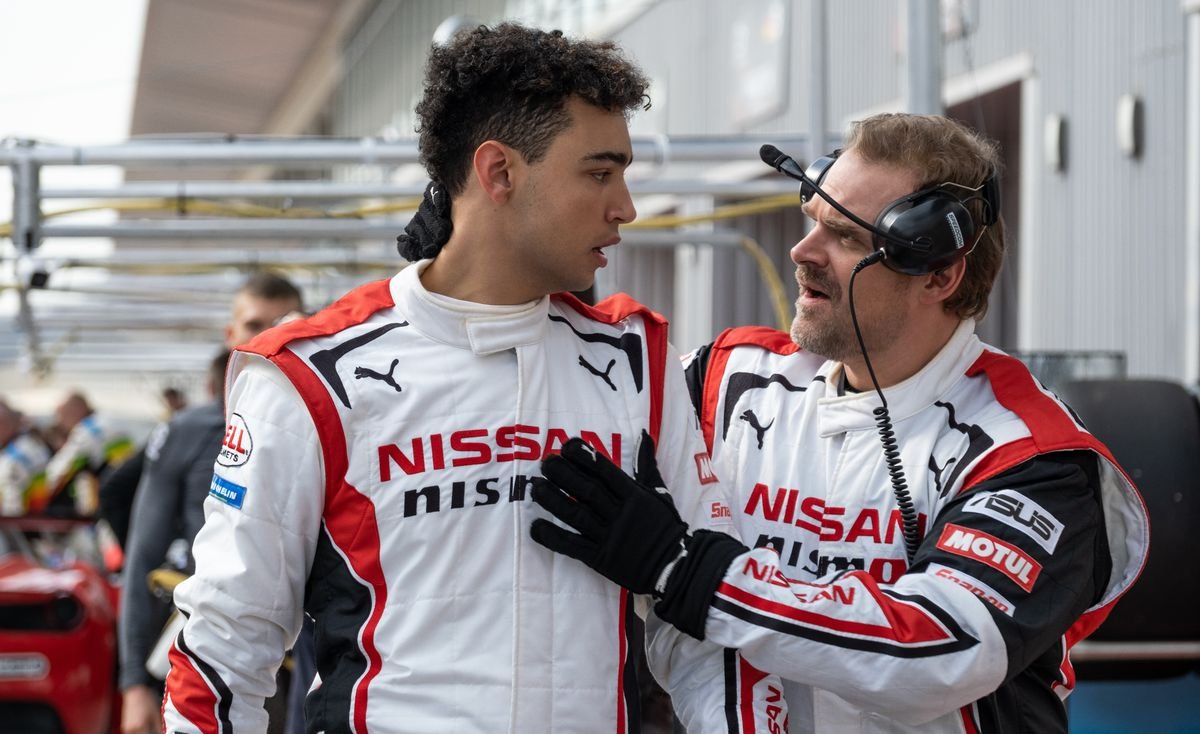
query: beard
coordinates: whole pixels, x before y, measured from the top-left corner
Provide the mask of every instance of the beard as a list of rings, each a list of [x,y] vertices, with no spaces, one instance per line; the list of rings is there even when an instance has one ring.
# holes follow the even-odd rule
[[[801,264],[797,269],[797,279],[826,294],[829,300],[813,305],[803,305],[797,300],[796,313],[790,329],[790,335],[793,342],[806,351],[839,362],[855,361],[861,357],[862,351],[855,333],[848,300],[843,298],[843,290],[832,273]],[[864,342],[869,352],[874,353],[888,349],[898,341],[907,323],[907,312],[899,307],[901,297],[907,290],[912,280],[904,278],[898,286],[885,291],[860,288],[856,294],[856,310]]]

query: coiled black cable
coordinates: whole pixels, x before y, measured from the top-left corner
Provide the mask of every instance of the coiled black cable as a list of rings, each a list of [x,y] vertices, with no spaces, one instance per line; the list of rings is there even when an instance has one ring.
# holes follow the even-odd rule
[[[854,303],[854,285],[856,277],[861,270],[884,259],[886,253],[881,248],[859,262],[852,271],[848,288],[849,307],[855,334],[874,389],[879,398],[881,405],[873,410],[892,487],[902,519],[906,551],[909,565],[913,563],[917,548],[921,540],[918,515],[911,497],[904,474],[898,445],[888,410],[886,399],[879,385],[865,345],[859,324]]]

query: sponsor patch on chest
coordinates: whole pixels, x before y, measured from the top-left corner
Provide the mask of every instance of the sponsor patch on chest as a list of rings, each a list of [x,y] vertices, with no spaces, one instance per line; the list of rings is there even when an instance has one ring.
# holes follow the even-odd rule
[[[696,464],[699,482],[703,485],[715,483],[719,480],[712,467],[710,456],[706,453],[703,452],[695,454],[694,459]]]

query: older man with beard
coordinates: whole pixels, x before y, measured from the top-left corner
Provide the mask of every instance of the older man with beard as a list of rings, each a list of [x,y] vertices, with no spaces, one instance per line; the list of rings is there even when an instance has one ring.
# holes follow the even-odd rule
[[[534,498],[577,531],[535,522],[534,537],[627,587],[654,577],[658,616],[692,635],[739,651],[747,662],[783,677],[791,732],[1066,732],[1065,698],[1074,684],[1069,647],[1095,629],[1140,573],[1148,547],[1148,522],[1137,491],[1110,454],[1020,362],[981,342],[974,332],[1003,259],[1004,235],[998,209],[996,147],[948,118],[898,114],[875,116],[854,125],[844,150],[816,161],[806,173],[779,152],[764,146],[764,160],[801,181],[811,231],[791,250],[800,291],[791,335],[759,327],[731,329],[685,359],[688,379],[717,475],[728,485],[736,528],[753,549],[719,533],[692,531],[653,493],[574,440],[542,466],[548,481],[535,487]],[[671,691],[686,725],[696,719],[684,691]]]

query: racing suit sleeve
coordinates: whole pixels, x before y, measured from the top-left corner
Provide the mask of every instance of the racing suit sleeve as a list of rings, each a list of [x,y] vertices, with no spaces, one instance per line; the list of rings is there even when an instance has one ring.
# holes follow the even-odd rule
[[[126,548],[125,566],[122,575],[122,598],[119,627],[120,658],[119,687],[123,689],[136,685],[153,685],[145,666],[148,655],[161,631],[163,619],[147,586],[147,575],[164,562],[169,545],[178,534],[184,488],[183,466],[159,458],[174,455],[173,446],[187,439],[167,423],[157,427],[150,437],[146,451],[146,463],[135,493]]]
[[[776,553],[770,548],[755,549],[733,560],[711,602],[705,629],[707,640],[738,649],[753,665],[831,692],[859,706],[916,726],[985,697],[1056,644],[1079,615],[1099,599],[1107,583],[1110,569],[1093,454],[1073,452],[1037,457],[965,491],[940,512],[918,550],[912,568],[893,585],[880,584],[864,571],[842,572],[810,584],[785,578],[778,570]]]
[[[165,732],[265,731],[268,723],[263,700],[274,692],[276,670],[301,628],[304,589],[318,535],[324,498],[324,473],[317,431],[299,394],[279,370],[262,358],[235,353],[226,411],[228,422],[226,445],[217,461],[209,495],[205,502],[205,522],[193,544],[196,573],[176,588],[175,603],[189,618],[170,653],[171,665],[164,705]]]
[[[786,731],[787,711],[778,677],[754,669],[736,651],[696,639],[663,622],[651,611],[646,616],[647,660],[652,673],[671,696],[675,712],[689,734]],[[725,493],[711,467],[675,351],[668,349],[664,382],[662,425],[656,455],[664,486],[669,487],[679,514],[694,529],[714,529],[736,535]]]

